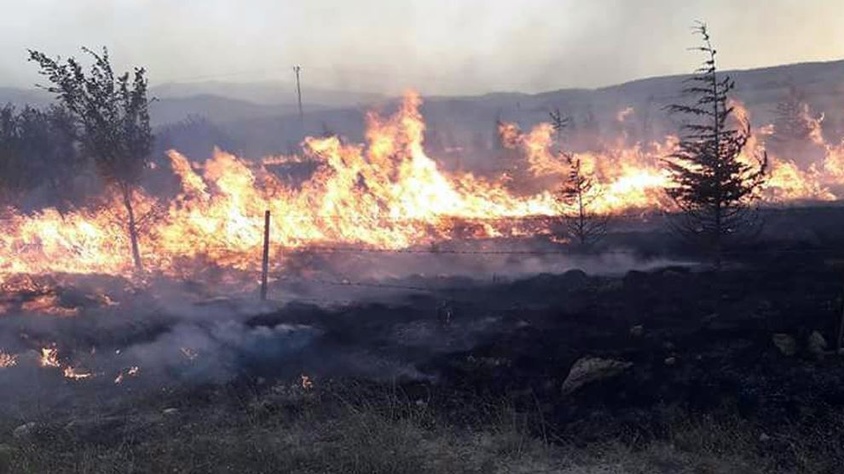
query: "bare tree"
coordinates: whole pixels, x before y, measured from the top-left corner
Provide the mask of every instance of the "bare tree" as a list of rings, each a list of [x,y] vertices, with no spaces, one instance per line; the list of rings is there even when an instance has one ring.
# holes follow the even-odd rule
[[[143,173],[149,161],[153,141],[148,110],[147,83],[145,68],[135,68],[131,75],[127,72],[117,77],[113,71],[106,48],[99,54],[83,47],[83,51],[94,59],[87,75],[80,64],[74,57],[61,62],[60,58],[53,59],[38,51],[29,50],[30,60],[39,64],[41,73],[53,85],[43,88],[55,95],[77,122],[78,136],[84,151],[93,158],[98,172],[103,179],[118,190],[127,214],[126,226],[131,245],[132,257],[136,270],[143,270],[138,239],[138,222],[133,205],[133,198]]]
[[[667,107],[670,112],[683,114],[691,119],[682,126],[679,149],[664,161],[674,183],[665,190],[682,212],[674,227],[684,236],[704,245],[710,253],[716,268],[721,268],[722,248],[725,239],[747,234],[750,230],[757,230],[760,223],[757,210],[752,205],[765,178],[767,155],[753,157],[756,163],[749,163],[739,158],[750,136],[750,124],[734,115],[734,107],[728,103],[728,95],[736,85],[729,77],[719,77],[716,61],[716,51],[712,45],[706,25],[699,22],[694,31],[702,37],[703,45],[695,49],[707,55],[703,65],[688,79],[682,92],[684,96],[692,99],[691,105],[674,104]]]
[[[600,214],[594,211],[593,206],[601,194],[591,177],[587,176],[581,166],[581,160],[574,155],[562,153],[569,165],[569,174],[558,194],[558,201],[561,206],[565,233],[571,239],[582,249],[587,249],[595,244],[605,236],[608,230],[609,216]]]
[[[557,145],[560,146],[561,137],[563,130],[567,128],[573,124],[573,120],[571,116],[563,115],[559,108],[555,108],[554,110],[550,112],[550,115],[552,126],[555,132],[556,137]]]

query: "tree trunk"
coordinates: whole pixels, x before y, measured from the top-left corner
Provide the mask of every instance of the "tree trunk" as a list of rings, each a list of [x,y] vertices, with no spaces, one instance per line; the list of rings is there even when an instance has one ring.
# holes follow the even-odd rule
[[[137,272],[141,272],[143,268],[139,249],[138,236],[138,232],[132,202],[132,198],[133,190],[131,185],[121,185],[121,189],[124,205],[128,214],[127,230],[129,235],[134,266]]]
[[[578,202],[578,235],[580,242],[581,249],[585,248],[587,242],[585,215],[583,200],[583,191],[582,186],[578,184],[579,187],[577,196]]]
[[[722,213],[720,205],[716,207],[715,214],[715,224],[713,246],[713,260],[715,269],[720,271],[722,266],[722,244],[721,240],[722,232]]]

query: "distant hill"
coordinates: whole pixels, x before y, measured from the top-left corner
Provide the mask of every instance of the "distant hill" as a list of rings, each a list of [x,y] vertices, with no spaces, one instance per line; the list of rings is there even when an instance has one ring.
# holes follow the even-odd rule
[[[170,83],[151,87],[149,92],[156,100],[151,107],[151,118],[154,125],[159,126],[181,121],[192,116],[201,116],[218,123],[254,119],[298,113],[298,106],[294,88],[289,90],[285,84],[265,83],[246,84],[214,82],[190,83],[191,84]],[[303,94],[303,106],[305,110],[312,111],[354,106],[372,103],[385,98],[381,95],[320,89],[312,90],[304,89]],[[27,89],[0,87],[0,105],[11,104],[21,106],[27,104],[39,107],[48,106],[53,100],[52,95],[40,89]]]
[[[549,112],[556,108],[573,117],[575,126],[590,126],[609,134],[622,130],[642,139],[661,139],[665,134],[676,132],[677,123],[665,114],[665,106],[677,100],[685,75],[641,79],[614,86],[592,89],[563,89],[533,94],[514,92],[498,92],[473,96],[442,96],[424,97],[423,113],[427,123],[429,143],[448,149],[471,148],[483,152],[469,161],[485,159],[483,151],[493,147],[496,120],[514,121],[526,128],[547,120]],[[293,84],[267,83],[200,82],[156,85],[150,91],[158,100],[151,108],[153,121],[158,128],[195,116],[204,117],[214,128],[214,133],[196,131],[202,127],[194,126],[171,130],[172,134],[198,134],[172,137],[172,142],[192,144],[191,149],[202,150],[211,149],[215,135],[223,135],[226,143],[237,143],[237,152],[251,157],[290,152],[303,137]],[[844,60],[786,65],[749,70],[727,71],[737,82],[736,96],[746,104],[756,125],[771,123],[777,102],[785,96],[788,86],[792,84],[802,89],[813,111],[825,113],[824,130],[828,137],[841,137],[844,133]],[[356,142],[363,140],[365,111],[372,107],[388,108],[398,99],[372,94],[333,90],[311,89],[304,87],[303,94],[305,115],[304,130],[307,134],[336,133]],[[6,103],[43,105],[50,102],[50,95],[38,90],[0,88],[0,104]],[[632,111],[622,126],[617,119],[617,113],[631,107]]]
[[[492,150],[497,119],[515,122],[526,128],[549,119],[549,112],[557,108],[574,118],[575,126],[591,125],[607,135],[623,130],[645,140],[660,139],[670,133],[676,133],[678,123],[664,111],[667,105],[677,101],[686,75],[677,75],[642,79],[614,86],[595,89],[563,89],[535,94],[500,92],[474,96],[454,97],[444,96],[424,97],[422,112],[426,121],[429,139],[447,148],[479,148],[479,143]],[[748,107],[754,125],[768,124],[773,120],[775,107],[784,97],[790,84],[800,87],[814,112],[825,114],[824,127],[827,138],[838,139],[844,134],[844,61],[796,64],[748,70],[726,71],[737,83],[736,96]],[[241,152],[251,157],[285,151],[300,140],[298,116],[279,116],[228,122],[225,127],[230,136],[237,137]],[[313,135],[329,129],[356,142],[363,139],[363,118],[366,107],[306,111],[305,130]],[[632,107],[633,111],[622,126],[617,119],[619,111]],[[383,109],[396,102],[396,98],[377,102]],[[489,157],[479,156],[474,159],[485,159]]]
[[[179,98],[159,98],[151,104],[150,109],[151,117],[155,125],[162,125],[177,122],[192,116],[198,116],[212,119],[216,122],[224,122],[257,119],[288,114],[296,112],[297,107],[292,105],[268,105],[220,96],[204,94]]]
[[[209,96],[218,96],[267,105],[277,105],[282,104],[293,105],[297,104],[297,94],[295,84],[274,82],[236,83],[213,81],[191,83],[167,83],[151,87],[151,94],[160,98],[184,98],[198,95]],[[382,95],[376,94],[317,88],[313,89],[304,84],[303,91],[303,102],[311,106],[328,107],[344,107],[370,103],[385,99]]]
[[[0,87],[0,106],[11,104],[18,106],[29,104],[37,107],[41,107],[52,103],[52,97],[48,92],[38,89],[24,89],[8,87]]]

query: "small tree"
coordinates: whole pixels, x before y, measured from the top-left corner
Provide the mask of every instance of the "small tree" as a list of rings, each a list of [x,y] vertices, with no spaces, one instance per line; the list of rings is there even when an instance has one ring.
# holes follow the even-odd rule
[[[17,111],[11,104],[0,108],[0,194],[4,195],[4,201],[12,202],[36,190],[45,200],[39,200],[38,204],[62,207],[71,196],[68,192],[68,181],[79,174],[85,165],[74,145],[73,123],[65,110],[60,107],[51,107],[46,110],[35,109],[27,106]]]
[[[555,108],[554,110],[549,113],[552,122],[552,126],[555,132],[555,136],[558,146],[560,146],[561,138],[563,130],[569,128],[569,126],[573,124],[573,119],[567,115],[563,115],[559,108]]]
[[[687,115],[692,119],[683,125],[681,132],[682,136],[677,151],[664,161],[674,184],[665,190],[683,213],[674,226],[680,233],[706,246],[711,253],[716,268],[720,268],[724,239],[743,234],[759,226],[758,212],[750,205],[758,196],[758,190],[764,182],[768,156],[755,157],[756,163],[743,162],[740,157],[750,135],[750,124],[734,115],[734,109],[728,102],[728,95],[736,86],[729,77],[719,77],[716,61],[716,51],[712,45],[706,25],[700,22],[694,30],[703,38],[703,46],[695,48],[708,56],[701,67],[687,81],[682,95],[694,99],[691,105],[669,105],[668,111]]]
[[[558,200],[561,206],[564,223],[564,233],[582,249],[587,249],[602,239],[607,233],[609,220],[609,216],[596,213],[593,209],[593,204],[600,197],[601,193],[591,178],[584,173],[581,164],[581,160],[572,154],[561,153],[569,165],[569,174],[558,194]]]
[[[770,149],[779,156],[803,163],[813,163],[823,157],[825,151],[822,146],[823,137],[822,126],[824,118],[823,114],[813,116],[803,93],[795,85],[790,85],[784,98],[777,104],[774,125],[774,132],[770,140]]]
[[[785,143],[804,142],[810,141],[813,130],[808,120],[808,105],[805,100],[804,94],[795,85],[790,85],[786,94],[776,107],[776,117],[774,123],[774,130],[773,141]]]
[[[29,50],[30,60],[39,64],[41,74],[47,78],[52,85],[44,88],[55,95],[77,122],[78,136],[85,153],[92,157],[99,173],[106,183],[115,187],[119,192],[127,214],[127,232],[130,240],[132,256],[136,270],[143,270],[138,241],[138,228],[133,203],[134,194],[149,160],[153,142],[148,107],[146,70],[142,68],[135,68],[133,74],[127,72],[117,77],[113,72],[106,48],[100,55],[84,47],[82,50],[94,59],[88,75],[84,72],[81,64],[73,57],[61,62],[37,51]]]

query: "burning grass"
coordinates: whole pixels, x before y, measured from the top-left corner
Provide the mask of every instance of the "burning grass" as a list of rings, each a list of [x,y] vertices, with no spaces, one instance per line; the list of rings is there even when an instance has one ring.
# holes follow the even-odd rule
[[[133,205],[142,222],[141,255],[149,270],[181,276],[201,271],[208,263],[230,269],[253,270],[259,266],[264,210],[272,211],[271,235],[278,266],[283,270],[285,253],[315,245],[345,245],[366,249],[399,250],[449,239],[510,237],[548,233],[548,226],[539,217],[558,216],[571,209],[557,199],[557,191],[569,168],[556,152],[551,124],[540,124],[525,133],[512,124],[501,124],[503,146],[512,150],[520,159],[498,175],[482,178],[471,173],[448,172],[424,150],[425,124],[419,110],[421,99],[411,92],[393,115],[367,114],[366,144],[349,144],[337,137],[305,139],[301,155],[288,160],[319,163],[311,177],[295,189],[260,162],[251,162],[220,150],[204,163],[193,163],[176,151],[169,152],[170,164],[180,186],[171,200],[163,200],[142,191],[135,195]],[[13,274],[100,273],[127,275],[132,272],[121,202],[113,195],[102,196],[100,205],[63,214],[52,208],[25,215],[14,208],[3,210],[0,238],[0,285]],[[631,212],[671,210],[663,189],[671,185],[660,161],[677,146],[677,137],[667,137],[662,143],[629,143],[624,138],[603,140],[599,150],[578,152],[577,159],[600,190],[594,201],[594,212],[615,215]],[[771,157],[771,175],[763,194],[767,203],[790,203],[800,200],[833,200],[838,197],[831,190],[844,184],[844,146],[831,145],[817,135],[814,145],[822,156],[819,162],[798,166],[792,156]],[[29,303],[34,308],[55,307],[49,294]],[[763,140],[754,138],[746,150],[749,157],[763,150]],[[623,119],[636,112],[626,109],[619,116]],[[288,159],[277,158],[265,160],[269,164]]]

